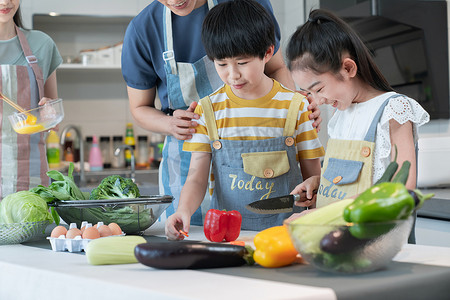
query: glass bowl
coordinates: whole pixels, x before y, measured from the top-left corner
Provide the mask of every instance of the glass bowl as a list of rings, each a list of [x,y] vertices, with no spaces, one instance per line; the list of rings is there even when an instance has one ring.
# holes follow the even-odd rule
[[[407,219],[384,222],[358,224],[348,223],[344,225],[331,225],[297,224],[291,222],[285,221],[285,226],[287,226],[291,239],[295,247],[302,257],[310,264],[322,271],[337,273],[362,273],[374,271],[382,268],[388,265],[396,254],[401,250],[402,246],[406,243],[413,225],[413,216]]]
[[[54,127],[62,121],[64,117],[64,112],[63,108],[62,99],[57,99],[53,100],[49,100],[43,105],[25,112],[16,112],[8,116],[10,122],[13,128],[17,133],[22,134],[32,134],[48,130]]]
[[[79,229],[83,221],[94,224],[101,222],[108,224],[113,222],[118,224],[124,233],[129,234],[140,234],[156,222],[156,221],[172,202],[174,197],[165,195],[166,196],[148,196],[131,199],[88,200],[81,200],[59,201],[48,205],[54,206],[59,215],[67,224],[76,223]]]

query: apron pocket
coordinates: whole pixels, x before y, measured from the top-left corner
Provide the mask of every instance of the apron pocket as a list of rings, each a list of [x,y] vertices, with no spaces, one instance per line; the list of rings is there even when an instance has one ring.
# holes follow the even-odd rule
[[[289,160],[288,158],[287,151],[283,150],[282,151],[262,152],[241,153],[243,164],[244,172],[250,175],[255,176],[261,178],[274,178],[282,175],[286,173],[290,170]]]
[[[363,163],[362,161],[358,161],[346,160],[334,158],[330,158],[328,162],[327,168],[322,176],[329,181],[337,185],[343,185],[353,183],[357,180],[362,169]]]

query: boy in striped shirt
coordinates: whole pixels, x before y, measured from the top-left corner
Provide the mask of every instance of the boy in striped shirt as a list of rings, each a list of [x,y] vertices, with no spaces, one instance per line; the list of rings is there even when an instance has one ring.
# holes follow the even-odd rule
[[[320,159],[324,154],[324,150],[308,117],[311,112],[307,110],[308,102],[305,97],[288,89],[264,74],[264,67],[274,54],[274,25],[264,8],[253,0],[240,0],[221,3],[210,10],[203,23],[202,38],[208,57],[213,60],[218,74],[225,84],[214,93],[200,101],[195,111],[200,117],[193,137],[184,143],[183,150],[193,152],[188,176],[181,193],[179,205],[176,212],[167,219],[166,226],[166,234],[169,239],[183,239],[180,229],[188,232],[191,217],[201,203],[207,188],[211,168],[214,179],[211,208],[231,210],[238,210],[242,215],[242,230],[260,230],[281,224],[291,214],[257,215],[245,209],[247,204],[256,200],[280,196],[290,193],[298,183],[311,176],[320,174]]]

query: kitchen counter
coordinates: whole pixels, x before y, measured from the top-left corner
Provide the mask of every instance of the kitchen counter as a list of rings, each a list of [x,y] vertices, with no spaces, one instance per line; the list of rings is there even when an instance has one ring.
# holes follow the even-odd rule
[[[93,299],[97,300],[110,299],[267,299],[359,299],[363,293],[365,299],[443,299],[447,299],[450,291],[450,253],[449,248],[418,245],[406,245],[386,269],[371,273],[356,275],[339,275],[321,272],[308,265],[298,264],[283,268],[267,269],[258,266],[197,270],[158,270],[139,264],[92,266],[88,264],[84,253],[52,252],[48,241],[39,240],[17,245],[0,246],[0,299],[61,299],[68,300]],[[146,237],[154,240],[164,239],[163,223],[156,223],[145,232]],[[204,240],[202,227],[192,226],[188,240]],[[251,244],[255,232],[243,231],[239,239]]]

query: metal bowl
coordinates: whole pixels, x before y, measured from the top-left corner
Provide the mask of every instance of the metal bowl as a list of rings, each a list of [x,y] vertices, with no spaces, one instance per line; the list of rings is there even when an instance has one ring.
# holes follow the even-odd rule
[[[156,221],[172,202],[174,197],[165,195],[163,196],[144,196],[139,198],[127,199],[91,200],[61,201],[49,204],[50,206],[54,206],[59,215],[67,224],[76,223],[79,229],[83,221],[94,224],[100,222],[107,224],[114,222],[118,224],[124,233],[129,234],[140,234],[156,222]]]
[[[344,225],[329,225],[297,224],[285,221],[289,233],[295,247],[302,257],[310,264],[323,271],[337,273],[362,273],[374,271],[387,266],[394,256],[401,250],[402,246],[406,243],[413,224],[413,216],[407,219],[384,222],[358,224],[348,223]]]
[[[25,242],[41,234],[44,235],[45,229],[52,222],[46,221],[42,221],[38,222],[26,222],[20,223],[0,224],[0,245],[17,244]]]

